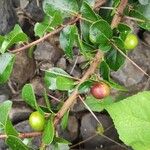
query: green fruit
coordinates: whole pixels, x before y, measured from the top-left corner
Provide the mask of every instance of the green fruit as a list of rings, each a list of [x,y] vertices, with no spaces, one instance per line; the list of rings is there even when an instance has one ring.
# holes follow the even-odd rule
[[[44,116],[37,111],[36,111],[32,113],[31,114],[29,118],[29,123],[33,130],[34,129],[36,131],[42,131],[44,128],[45,123],[45,119]]]
[[[94,97],[97,99],[102,99],[107,96],[109,96],[110,92],[110,88],[106,83],[102,82],[98,83],[95,83],[91,88],[91,93],[93,96]]]
[[[138,39],[136,35],[131,33],[129,34],[128,34],[126,38],[124,43],[125,45],[125,49],[130,50],[131,50],[137,47],[138,43]]]

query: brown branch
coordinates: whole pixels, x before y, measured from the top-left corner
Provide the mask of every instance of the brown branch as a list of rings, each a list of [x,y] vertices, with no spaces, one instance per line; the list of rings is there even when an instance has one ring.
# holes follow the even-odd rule
[[[27,133],[21,133],[17,136],[20,138],[27,138],[36,137],[42,135],[42,132],[31,132]],[[0,139],[4,139],[8,137],[7,136],[6,134],[0,134]]]
[[[22,47],[11,51],[12,53],[16,53],[29,48],[36,45],[41,42],[45,40],[51,36],[56,34],[60,32],[61,30],[67,26],[75,23],[80,19],[80,15],[77,16],[69,22],[64,25],[63,25],[59,27],[55,30],[47,34],[41,38],[26,45]]]
[[[116,12],[113,18],[111,25],[112,28],[115,28],[119,23],[121,21],[122,15],[126,6],[128,2],[128,0],[121,0],[121,1],[117,9],[116,8]]]

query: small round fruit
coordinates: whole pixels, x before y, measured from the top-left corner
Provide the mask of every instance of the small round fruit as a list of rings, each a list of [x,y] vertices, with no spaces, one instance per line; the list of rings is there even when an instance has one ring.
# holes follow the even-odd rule
[[[45,123],[45,119],[43,115],[42,115],[37,111],[36,111],[32,113],[31,114],[29,118],[29,123],[33,130],[34,129],[36,131],[42,131],[44,128]]]
[[[109,96],[110,92],[110,88],[106,83],[102,82],[98,83],[95,83],[91,88],[91,93],[95,98],[100,99],[105,98],[103,97]]]
[[[136,35],[131,33],[129,34],[128,34],[126,38],[124,43],[125,45],[125,49],[130,50],[134,49],[134,47],[135,49],[138,44],[138,39]]]

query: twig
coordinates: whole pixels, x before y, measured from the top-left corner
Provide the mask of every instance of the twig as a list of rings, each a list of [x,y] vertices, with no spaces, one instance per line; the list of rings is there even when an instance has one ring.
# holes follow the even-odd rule
[[[18,137],[21,138],[27,138],[36,137],[42,135],[42,132],[31,132],[27,133],[20,133]],[[0,134],[0,139],[4,139],[8,137],[7,136],[6,134]]]
[[[10,51],[13,53],[17,53],[21,51],[29,48],[36,45],[41,42],[45,40],[51,36],[58,33],[64,28],[69,25],[76,23],[80,18],[80,15],[79,15],[72,20],[66,24],[61,26],[55,30],[47,34],[41,38],[37,40],[32,42],[33,43],[29,43],[29,44],[17,49]]]
[[[116,8],[116,12],[113,18],[111,25],[112,28],[115,28],[119,23],[121,21],[123,12],[128,2],[128,0],[121,0],[121,1],[117,9]]]

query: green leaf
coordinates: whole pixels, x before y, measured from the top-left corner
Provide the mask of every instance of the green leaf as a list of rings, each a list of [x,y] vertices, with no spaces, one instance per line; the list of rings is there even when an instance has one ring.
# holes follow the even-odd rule
[[[148,0],[137,0],[141,3],[139,4],[146,5],[150,2],[149,0]]]
[[[99,17],[98,17],[94,11],[92,9],[87,2],[83,2],[81,9],[81,13],[82,17],[90,21],[96,22],[94,21],[96,21],[101,18]]]
[[[150,102],[150,93],[149,91],[145,91],[132,96],[127,98],[123,100],[108,106],[106,109],[112,118],[116,128],[119,134],[119,138],[127,145],[132,147],[133,149],[138,150],[148,150],[150,146],[150,121],[150,108],[149,110]]]
[[[58,12],[56,12],[53,17],[47,16],[46,15],[43,21],[44,22],[38,23],[36,23],[34,27],[34,31],[36,36],[42,37],[45,33],[50,32],[55,28],[62,23],[62,21],[61,14]]]
[[[110,25],[105,21],[101,19],[101,20],[98,21],[93,23],[90,28],[90,34],[89,36],[92,43],[99,44],[99,45],[101,44],[105,45],[103,44],[107,43],[109,44],[109,39],[113,38],[112,37],[112,31]]]
[[[150,30],[150,19],[145,18],[139,11],[133,10],[131,12],[130,10],[129,16],[142,20],[138,22],[138,25],[144,29],[149,30]]]
[[[109,81],[110,79],[110,69],[107,63],[105,63],[107,62],[103,60],[100,65],[100,74],[103,78],[105,80]]]
[[[131,28],[127,25],[123,23],[120,23],[117,28],[118,28],[118,31],[121,32],[131,32]]]
[[[72,80],[72,79],[60,76],[59,75],[56,79],[56,85],[58,90],[65,91],[69,90],[73,88],[75,83],[74,84],[74,80]]]
[[[99,100],[95,98],[92,96],[87,96],[85,102],[89,107],[92,111],[99,112],[103,111],[107,106],[112,104],[113,102],[112,98],[111,97],[107,97],[103,99]]]
[[[7,82],[7,81],[9,78],[12,72],[13,67],[15,60],[15,55],[14,54],[6,53],[1,55],[0,56],[0,70],[1,68],[0,73],[0,84],[2,84],[6,82]]]
[[[94,82],[90,80],[86,80],[88,81],[83,82],[79,87],[78,89],[80,94],[85,93],[87,93],[90,89],[90,88],[93,83]]]
[[[14,57],[14,54],[8,53],[3,53],[5,54],[1,54],[0,57],[0,74],[4,74],[3,73],[7,67]]]
[[[7,121],[8,116],[12,106],[12,102],[8,100],[0,104],[0,115],[1,113],[0,121],[0,125],[4,126],[2,127],[5,128]]]
[[[74,85],[74,81],[72,80],[70,75],[60,68],[54,67],[49,70],[47,70],[45,71],[45,75],[44,80],[47,87],[52,90],[57,90],[55,89],[62,90],[68,90],[72,89]]]
[[[18,132],[17,131],[13,126],[11,121],[8,116],[7,121],[5,127],[5,132],[7,135],[11,135],[18,136]]]
[[[75,38],[77,31],[77,29],[75,25],[71,25],[66,27],[65,27],[60,34],[60,38],[59,39],[61,48],[63,49],[65,53],[69,58],[73,58],[73,53],[72,49],[74,44]]]
[[[112,70],[116,71],[123,65],[125,61],[125,57],[117,50],[113,48],[109,51],[108,51],[105,57],[105,60],[106,62]],[[122,40],[118,38],[113,38],[113,42],[120,50],[121,51],[125,53],[126,53],[124,48],[124,44]]]
[[[32,149],[28,147],[21,141],[22,140],[14,136],[11,135],[10,134],[6,140],[6,142],[12,150],[30,150]]]
[[[72,144],[70,142],[62,138],[58,137],[54,137],[54,141],[57,143],[70,144]]]
[[[54,123],[53,124],[54,118],[54,117],[52,114],[49,120],[48,120],[45,128],[43,133],[42,140],[44,143],[45,144],[51,144],[53,140],[55,132]]]
[[[0,35],[0,48],[5,38],[3,37],[5,36]]]
[[[25,84],[22,90],[22,97],[25,102],[33,108],[37,110],[41,113],[43,114],[43,112],[38,105],[36,101],[36,99],[35,95],[34,90],[31,84]]]
[[[69,116],[69,111],[67,111],[64,115],[62,119],[61,120],[61,128],[64,130],[67,128]]]
[[[0,49],[0,52],[3,53],[11,46],[16,43],[21,42],[27,42],[28,40],[28,38],[26,34],[24,33],[19,25],[15,25],[14,29],[9,33],[5,36],[5,40],[4,40]]]
[[[58,0],[60,1],[56,0],[44,0],[43,5],[43,9],[46,10],[47,10],[47,5],[52,8],[52,12],[54,12],[54,10],[59,11],[60,11],[64,18],[65,17],[69,17],[73,14],[79,13],[78,12],[79,10],[78,5],[76,0],[70,0],[72,1],[68,0]],[[50,13],[50,10],[49,11]]]

